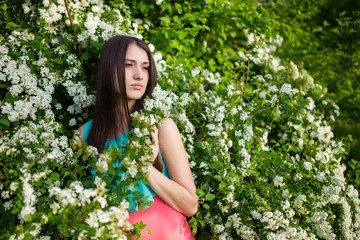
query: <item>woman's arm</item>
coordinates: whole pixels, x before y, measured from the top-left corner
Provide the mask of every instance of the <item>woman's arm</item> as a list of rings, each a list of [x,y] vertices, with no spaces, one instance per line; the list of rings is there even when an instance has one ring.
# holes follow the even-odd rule
[[[152,167],[147,178],[151,187],[156,193],[160,197],[169,205],[186,216],[193,216],[197,211],[198,198],[196,194],[196,189],[185,151],[180,134],[176,125],[172,119],[165,119],[163,126],[159,127],[158,133],[158,137],[153,135],[154,145],[157,145],[157,140],[163,155],[170,179],[165,176],[159,171],[156,168]]]
[[[83,132],[85,124],[84,124],[78,129],[79,133],[79,138],[80,136],[81,143],[85,143],[84,142]]]

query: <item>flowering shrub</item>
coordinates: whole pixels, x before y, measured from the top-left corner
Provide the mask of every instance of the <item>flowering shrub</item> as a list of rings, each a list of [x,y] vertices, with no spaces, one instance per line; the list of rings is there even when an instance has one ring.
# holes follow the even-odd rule
[[[93,80],[92,69],[99,54],[102,43],[113,35],[126,33],[136,35],[136,30],[128,19],[128,12],[123,4],[106,5],[98,1],[72,1],[67,5],[62,1],[35,1],[34,3],[26,2],[20,6],[25,15],[12,19],[14,9],[19,6],[3,5],[4,14],[2,18],[7,20],[7,29],[2,31],[0,52],[1,56],[0,66],[1,90],[1,176],[1,237],[13,239],[33,238],[42,239],[74,237],[81,239],[86,239],[91,237],[109,239],[117,238],[125,240],[132,230],[134,234],[142,226],[131,226],[128,220],[128,207],[131,199],[120,197],[127,195],[125,190],[135,184],[144,175],[141,168],[135,172],[125,166],[132,165],[124,160],[122,168],[115,168],[109,163],[118,156],[125,157],[119,149],[99,155],[95,148],[80,145],[78,137],[70,141],[76,127],[90,117],[88,114],[94,101],[94,90],[89,85]],[[121,177],[126,180],[121,186],[120,194],[114,195],[110,186],[112,182]],[[101,176],[92,177],[89,171],[95,167]],[[104,174],[106,171],[117,177],[112,179]],[[127,174],[118,176],[118,172],[125,169]],[[140,148],[143,153],[147,148]]]
[[[359,140],[359,125],[356,120],[359,114],[359,98],[358,89],[359,69],[356,65],[359,61],[360,42],[353,39],[359,39],[360,29],[359,13],[354,10],[343,12],[333,11],[333,20],[337,14],[339,18],[334,22],[329,24],[328,1],[314,1],[310,0],[296,1],[216,0],[218,1],[200,0],[175,1],[169,0],[156,1],[156,4],[145,0],[139,0],[135,2],[128,1],[135,22],[141,24],[139,27],[145,39],[149,39],[163,54],[167,62],[171,64],[183,63],[192,67],[201,66],[225,75],[243,69],[244,58],[251,53],[250,69],[258,74],[264,74],[283,66],[293,67],[291,61],[300,66],[299,71],[290,78],[284,79],[300,90],[311,90],[309,94],[317,104],[317,110],[325,110],[333,104],[322,104],[322,93],[327,91],[327,97],[341,107],[337,110],[340,116],[335,115],[336,121],[331,123],[336,138],[352,135],[347,147],[348,155],[343,160],[347,167],[345,174],[348,181],[358,189],[360,188],[360,161]],[[261,40],[270,43],[266,48],[260,45]],[[265,62],[269,66],[266,71],[260,65]],[[315,88],[310,86],[315,84]]]
[[[197,239],[356,239],[360,237],[360,202],[357,190],[346,183],[340,162],[345,153],[342,143],[334,140],[328,121],[329,117],[318,111],[314,101],[305,92],[315,88],[311,84],[298,89],[285,82],[290,78],[306,78],[306,72],[299,73],[296,66],[282,67],[271,56],[271,52],[254,57],[238,54],[249,63],[237,66],[243,70],[241,76],[221,75],[200,67],[191,69],[182,65],[168,66],[160,53],[153,54],[159,70],[159,85],[155,88],[152,99],[147,99],[142,113],[133,113],[133,128],[130,133],[127,146],[121,149],[113,148],[100,154],[94,148],[80,143],[78,136],[72,137],[76,128],[89,119],[94,98],[93,81],[93,69],[103,43],[114,34],[137,34],[138,25],[131,22],[126,6],[116,1],[106,4],[100,1],[60,1],[45,1],[21,4],[25,15],[11,18],[12,6],[5,7],[3,18],[8,20],[7,29],[2,31],[0,54],[1,106],[0,125],[2,134],[0,151],[1,159],[1,227],[1,237],[13,239],[87,238],[125,239],[134,234],[138,237],[143,224],[129,225],[127,207],[136,199],[144,209],[148,201],[142,195],[128,193],[148,171],[146,164],[150,158],[150,133],[152,125],[160,125],[164,117],[173,117],[180,129],[199,195],[199,211],[189,222]],[[249,70],[268,63],[277,74],[257,74]],[[268,48],[264,46],[255,46],[252,50]],[[90,174],[95,168],[97,173]]]
[[[343,174],[344,168],[340,163],[345,153],[342,143],[334,141],[331,129],[321,113],[317,111],[313,100],[278,77],[256,75],[244,82],[230,79],[216,79],[215,75],[209,75],[207,71],[187,71],[178,67],[178,72],[161,79],[161,84],[180,96],[175,99],[172,116],[177,119],[187,152],[200,199],[199,212],[191,219],[190,223],[198,239],[315,239],[319,238],[330,239],[357,239],[360,233],[359,210],[360,203],[357,190],[353,186],[346,184]],[[172,81],[173,87],[169,86],[169,77]]]

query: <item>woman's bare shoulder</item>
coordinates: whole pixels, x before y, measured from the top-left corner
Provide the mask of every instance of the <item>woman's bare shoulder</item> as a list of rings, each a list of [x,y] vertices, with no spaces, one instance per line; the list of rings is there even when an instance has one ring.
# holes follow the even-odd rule
[[[174,128],[178,129],[177,128],[176,124],[172,118],[164,118],[163,120],[163,124],[158,128],[164,128],[166,129],[170,128]]]
[[[84,124],[80,126],[78,130],[80,139],[83,144],[84,142],[84,138],[83,133],[85,124]]]
[[[173,119],[169,118],[165,118],[162,125],[158,128],[159,130],[159,135],[160,145],[168,145],[172,143],[178,144],[182,143],[181,136],[181,135],[177,126]]]

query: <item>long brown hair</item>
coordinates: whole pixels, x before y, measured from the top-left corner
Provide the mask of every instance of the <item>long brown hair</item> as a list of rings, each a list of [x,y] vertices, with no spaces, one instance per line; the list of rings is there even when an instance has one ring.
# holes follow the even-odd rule
[[[100,153],[109,146],[105,146],[107,140],[110,136],[117,138],[119,132],[125,133],[126,128],[131,128],[131,120],[130,113],[143,109],[143,102],[146,96],[150,97],[156,84],[156,67],[151,52],[145,42],[137,38],[123,35],[119,35],[110,39],[104,44],[97,67],[96,84],[96,97],[94,118],[87,139],[87,144],[96,147]],[[133,108],[129,109],[126,95],[125,74],[125,59],[128,46],[134,44],[143,49],[147,54],[150,62],[149,71],[149,80],[144,94],[141,98],[137,100]],[[156,161],[155,166],[160,164],[160,170],[162,161],[159,162],[159,155]]]

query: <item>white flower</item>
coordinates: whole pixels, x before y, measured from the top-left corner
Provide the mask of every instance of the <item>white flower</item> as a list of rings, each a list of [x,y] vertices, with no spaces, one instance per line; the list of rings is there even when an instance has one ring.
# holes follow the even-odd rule
[[[214,226],[214,231],[217,233],[222,233],[220,232],[224,231],[225,227],[223,225],[217,224]]]
[[[268,88],[267,92],[269,93],[273,92],[277,92],[278,90],[278,88],[274,85],[273,85],[269,87]]]
[[[294,203],[294,207],[297,208],[301,208],[303,204],[303,202],[306,202],[307,200],[306,196],[302,194],[301,194],[295,199]]]
[[[277,95],[273,95],[270,101],[273,103],[275,103],[277,100],[278,99]]]
[[[260,220],[262,216],[260,213],[254,210],[250,211],[250,213],[255,220]]]
[[[108,165],[107,161],[105,161],[102,159],[100,157],[96,163],[96,169],[101,173],[106,173],[108,170]]]
[[[101,206],[101,208],[105,208],[107,206],[107,202],[105,198],[101,197],[98,197],[97,200],[100,204]]]
[[[15,191],[17,190],[15,189],[17,189],[19,185],[18,182],[12,182],[10,185],[10,190]]]
[[[124,209],[128,209],[130,207],[130,203],[124,199],[123,199],[121,203],[120,202],[120,206]]]
[[[280,93],[284,93],[290,95],[291,95],[293,91],[291,85],[289,84],[283,84],[280,90]]]
[[[254,77],[257,81],[261,82],[265,82],[265,78],[261,75],[255,75]]]
[[[304,166],[305,170],[310,171],[312,168],[312,164],[309,162],[305,161],[304,164]]]
[[[265,79],[270,80],[274,79],[272,78],[274,77],[270,74],[265,74],[264,78],[265,76]]]
[[[129,166],[127,170],[131,177],[135,177],[135,176],[138,172],[137,166],[136,165],[134,161],[133,162],[130,166]]]
[[[191,70],[192,77],[194,77],[200,74],[200,68],[198,67],[195,68]]]
[[[247,60],[248,59],[245,54],[244,52],[240,52],[239,50],[238,55],[240,59],[244,59]]]
[[[283,209],[284,210],[285,210],[289,208],[290,206],[290,202],[287,200],[284,201],[283,200],[281,204]]]
[[[154,52],[155,50],[155,46],[154,45],[150,43],[149,45],[148,43],[148,46],[151,52]]]
[[[259,95],[261,98],[265,98],[267,93],[266,91],[263,91],[259,93]]]
[[[307,99],[309,102],[308,106],[306,107],[310,110],[313,110],[315,107],[315,102],[314,101],[311,97],[307,97]]]
[[[77,123],[75,118],[71,118],[73,119],[70,119],[69,124],[69,126],[75,126],[76,124]]]
[[[10,198],[10,192],[8,191],[2,191],[1,196],[4,200],[5,199]]]
[[[294,80],[298,79],[300,75],[298,69],[296,65],[291,61],[290,63],[290,67],[292,71],[292,76]]]
[[[162,0],[156,0],[156,4],[158,5],[162,5],[160,4],[164,1]]]
[[[274,184],[276,187],[280,187],[286,184],[283,183],[283,177],[277,175],[273,180]]]
[[[247,120],[249,116],[247,112],[243,112],[240,114],[240,118],[242,121],[246,121]]]
[[[4,206],[5,211],[8,211],[12,209],[13,205],[12,201],[11,200],[7,202],[5,202],[3,206]]]
[[[248,39],[247,44],[250,45],[254,44],[255,40],[255,38],[256,38],[254,33],[249,33],[247,36]]]
[[[331,140],[334,136],[333,132],[331,131],[331,127],[329,126],[321,126],[319,127],[318,127],[317,131],[319,140],[322,141],[326,142],[330,142]]]
[[[49,5],[49,0],[43,0],[43,5],[46,7],[50,6]]]

